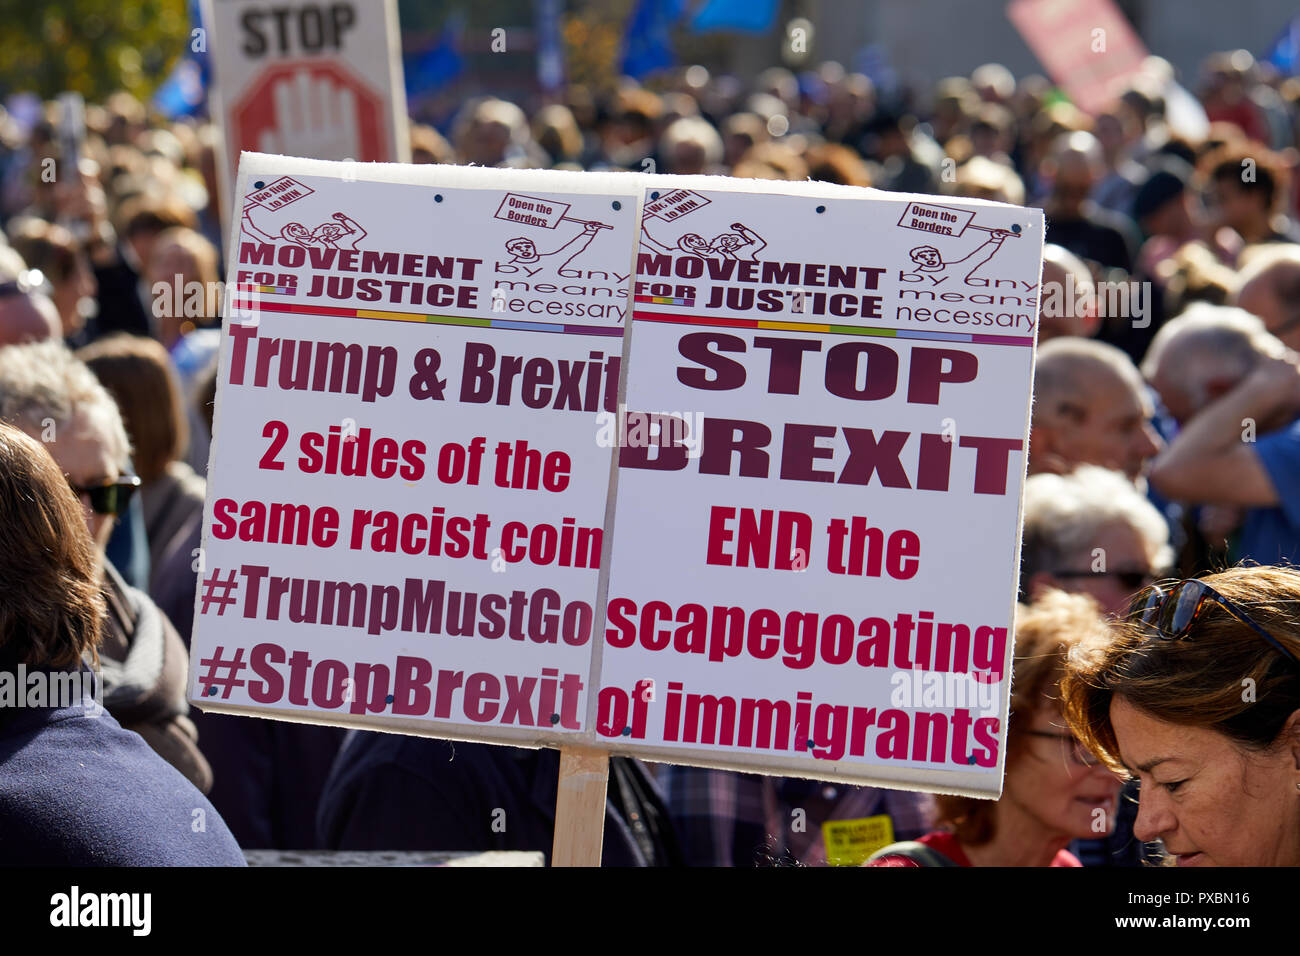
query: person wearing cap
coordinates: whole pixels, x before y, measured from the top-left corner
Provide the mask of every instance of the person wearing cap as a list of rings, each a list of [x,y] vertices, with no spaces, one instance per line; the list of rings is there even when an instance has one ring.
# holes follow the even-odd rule
[[[1189,172],[1180,161],[1171,159],[1157,166],[1135,191],[1132,208],[1132,217],[1140,226],[1144,234],[1154,239],[1162,239],[1173,246],[1170,253],[1185,243],[1200,238],[1187,188]]]

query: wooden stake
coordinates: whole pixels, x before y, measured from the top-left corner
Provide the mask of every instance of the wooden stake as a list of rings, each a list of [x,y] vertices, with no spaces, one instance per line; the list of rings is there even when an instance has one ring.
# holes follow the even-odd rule
[[[600,867],[601,860],[609,763],[608,751],[576,746],[561,749],[553,848],[551,865],[558,867]]]

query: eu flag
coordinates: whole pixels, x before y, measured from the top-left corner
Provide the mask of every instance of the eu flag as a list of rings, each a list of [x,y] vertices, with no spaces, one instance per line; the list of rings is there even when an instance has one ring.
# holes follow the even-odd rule
[[[691,21],[691,30],[697,33],[720,31],[763,33],[772,29],[777,14],[777,0],[708,0]]]
[[[656,70],[676,64],[676,56],[672,46],[670,28],[681,18],[684,11],[684,0],[639,0],[626,31],[622,61],[622,74],[638,79]]]
[[[1296,75],[1300,70],[1300,16],[1296,16],[1288,23],[1263,59],[1278,68],[1284,75]]]

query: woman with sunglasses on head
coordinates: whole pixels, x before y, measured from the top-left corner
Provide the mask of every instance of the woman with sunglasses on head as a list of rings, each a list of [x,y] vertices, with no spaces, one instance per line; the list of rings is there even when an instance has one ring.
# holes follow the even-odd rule
[[[80,501],[87,528],[93,541],[107,608],[100,656],[103,662],[104,706],[125,728],[139,733],[154,749],[205,793],[212,787],[211,769],[197,746],[197,735],[189,719],[186,692],[188,661],[186,649],[173,626],[145,593],[127,585],[103,553],[116,517],[124,511],[140,480],[124,472],[130,449],[118,409],[94,375],[59,342],[0,348],[0,420],[16,427],[44,444]]]
[[[1061,684],[1066,716],[1075,733],[1108,766],[1140,781],[1140,800],[1134,832],[1143,842],[1161,841],[1170,861],[1179,866],[1300,866],[1300,624],[1300,570],[1279,567],[1238,567],[1199,579],[1159,583],[1136,596],[1125,621],[1108,637],[1099,636],[1076,648]]]
[[[1080,866],[1080,861],[1065,848],[1073,840],[1105,836],[1115,825],[1120,779],[1083,749],[1065,725],[1056,691],[1070,649],[1079,642],[1104,636],[1107,627],[1091,598],[1048,589],[1032,606],[1018,608],[1002,798],[995,801],[948,795],[936,795],[937,818],[943,828],[922,836],[916,843],[897,843],[877,851],[868,866]]]

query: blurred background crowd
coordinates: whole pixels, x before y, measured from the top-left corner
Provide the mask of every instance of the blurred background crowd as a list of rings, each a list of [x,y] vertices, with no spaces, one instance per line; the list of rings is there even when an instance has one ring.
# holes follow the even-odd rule
[[[1018,669],[1007,794],[992,812],[972,801],[613,760],[606,862],[740,865],[825,862],[824,821],[888,817],[894,838],[911,840],[943,824],[963,842],[963,863],[1137,864],[1159,833],[1135,832],[1132,793],[1074,742],[1051,701],[1064,651],[1160,574],[1187,576],[1247,561],[1279,565],[1300,559],[1300,279],[1300,76],[1240,49],[1212,54],[1188,77],[1152,57],[1103,111],[1083,112],[1049,80],[991,63],[918,89],[883,88],[868,75],[832,62],[770,67],[742,77],[700,64],[672,64],[599,87],[579,82],[519,100],[484,94],[429,107],[409,128],[414,162],[586,170],[625,170],[832,182],[883,190],[990,199],[1045,209],[1047,230],[1021,578],[1025,680]],[[107,709],[210,798],[242,848],[549,849],[556,753],[526,751],[201,714],[184,703],[213,402],[223,274],[216,158],[221,142],[211,121],[121,89],[87,101],[72,170],[61,132],[69,100],[10,98],[0,122],[0,418],[37,438],[54,422],[60,435],[44,442],[78,495],[103,568]],[[1113,819],[1100,834],[1080,806],[1107,806]],[[499,833],[487,813],[498,806],[520,822]],[[1059,591],[1088,594],[1094,603],[1071,603]],[[805,810],[807,827],[792,829],[793,810]]]

